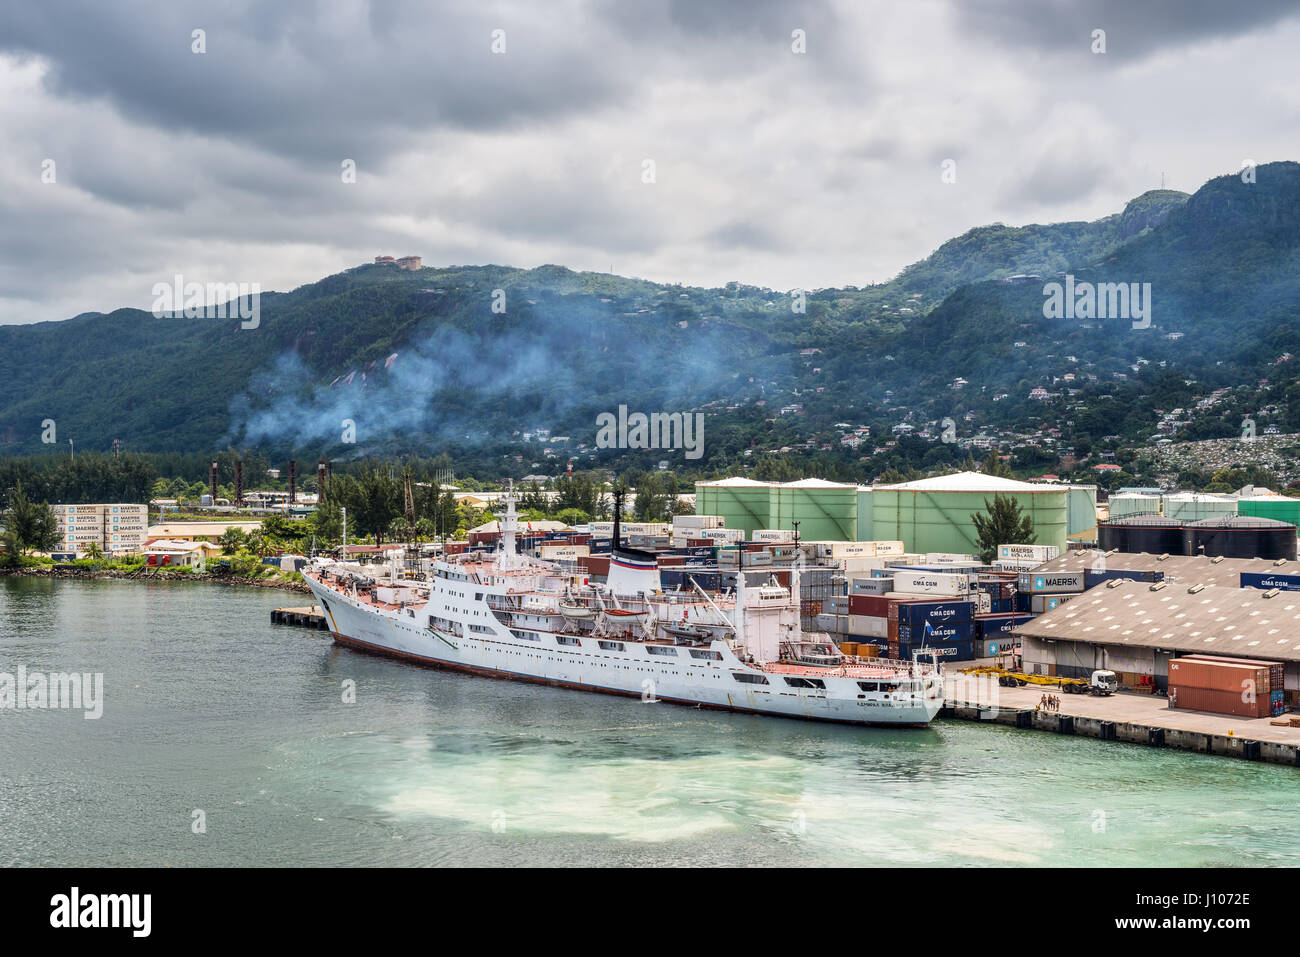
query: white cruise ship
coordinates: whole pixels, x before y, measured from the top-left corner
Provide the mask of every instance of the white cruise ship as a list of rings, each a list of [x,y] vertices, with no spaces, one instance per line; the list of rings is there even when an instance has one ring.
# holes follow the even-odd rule
[[[507,494],[498,551],[438,558],[423,579],[400,577],[395,565],[378,578],[371,567],[315,560],[303,575],[323,610],[335,641],[347,647],[474,674],[719,709],[867,725],[926,726],[943,706],[943,683],[938,666],[915,659],[909,662],[845,657],[826,634],[806,634],[800,629],[798,569],[791,570],[791,585],[747,585],[739,572],[735,590],[718,597],[702,590],[662,592],[655,555],[620,546],[618,501],[608,583],[594,584],[573,570],[517,553],[515,497]]]

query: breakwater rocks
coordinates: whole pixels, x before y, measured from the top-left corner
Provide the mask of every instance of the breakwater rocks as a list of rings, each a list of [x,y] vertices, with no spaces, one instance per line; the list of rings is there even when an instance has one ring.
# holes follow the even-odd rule
[[[65,579],[114,579],[140,581],[202,582],[225,585],[236,585],[274,589],[309,594],[310,590],[302,580],[286,580],[275,578],[245,577],[226,573],[169,571],[161,569],[147,569],[131,572],[115,569],[94,569],[63,566],[42,566],[21,568],[0,568],[0,575]]]

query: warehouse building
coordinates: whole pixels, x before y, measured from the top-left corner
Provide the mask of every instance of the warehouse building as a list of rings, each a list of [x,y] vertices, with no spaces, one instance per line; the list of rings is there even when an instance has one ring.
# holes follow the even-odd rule
[[[1229,558],[1091,550],[1077,550],[1064,553],[1034,569],[1037,574],[1090,572],[1098,574],[1124,572],[1138,573],[1159,572],[1167,582],[1189,584],[1201,584],[1225,587],[1238,587],[1243,573],[1249,575],[1300,575],[1300,562],[1258,559]]]
[[[1167,690],[1170,658],[1193,653],[1285,662],[1285,701],[1288,706],[1300,705],[1300,593],[1229,585],[1164,581],[1152,584],[1116,578],[1091,589],[1071,601],[1019,626],[1024,669],[1029,673],[1084,678],[1096,669],[1115,670],[1125,688],[1163,693]]]

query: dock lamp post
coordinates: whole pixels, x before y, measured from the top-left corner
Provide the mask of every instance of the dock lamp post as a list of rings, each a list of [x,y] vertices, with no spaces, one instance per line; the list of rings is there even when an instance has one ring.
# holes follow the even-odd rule
[[[342,519],[342,560],[346,561],[347,527],[347,514],[346,507],[340,507]]]

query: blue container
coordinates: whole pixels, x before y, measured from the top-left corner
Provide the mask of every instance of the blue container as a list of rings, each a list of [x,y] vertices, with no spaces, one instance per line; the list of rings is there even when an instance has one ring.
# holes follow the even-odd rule
[[[910,641],[917,643],[947,644],[957,642],[971,642],[974,636],[974,624],[970,621],[951,621],[949,622],[932,622],[928,631],[924,623],[916,625],[899,625],[899,642]]]
[[[1287,591],[1300,591],[1300,575],[1294,575],[1242,572],[1240,576],[1240,588],[1253,588],[1266,590],[1277,589]]]
[[[1119,569],[1112,569],[1103,571],[1084,570],[1084,584],[1085,590],[1107,581],[1117,579],[1127,579],[1140,582],[1151,583],[1163,581],[1165,577],[1164,572],[1151,570],[1143,571],[1138,571]]]
[[[975,619],[976,639],[991,640],[1011,631],[1028,621],[1032,616],[1012,613],[994,618],[987,617]]]
[[[913,651],[919,651],[923,648],[928,652],[932,652],[940,662],[961,661],[974,660],[974,647],[972,641],[940,644],[917,642],[905,642],[900,637],[899,646],[899,657],[905,660],[910,659]]]
[[[928,621],[935,626],[941,623],[968,621],[972,619],[974,607],[971,602],[961,600],[909,603],[898,605],[899,624],[919,626]]]

